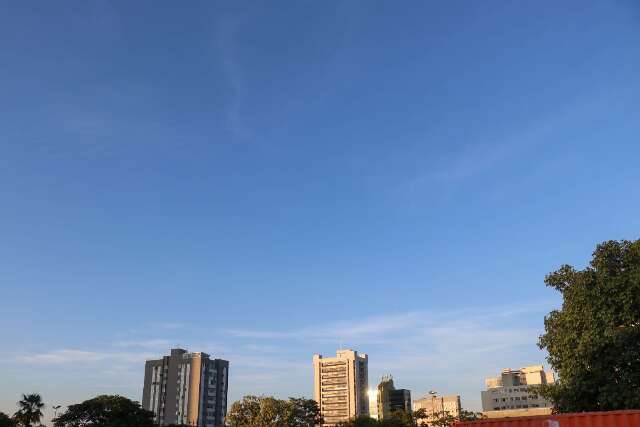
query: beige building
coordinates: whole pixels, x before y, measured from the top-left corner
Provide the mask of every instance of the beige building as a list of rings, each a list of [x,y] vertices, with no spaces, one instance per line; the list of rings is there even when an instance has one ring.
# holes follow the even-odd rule
[[[549,415],[553,413],[553,408],[549,407],[542,407],[540,408],[512,409],[505,410],[485,411],[482,414],[489,419],[502,418],[520,417],[531,416],[540,416]]]
[[[426,411],[428,418],[423,420],[423,424],[427,424],[434,419],[434,414],[446,412],[455,417],[459,417],[461,410],[461,400],[459,395],[439,396],[432,392],[432,393],[420,399],[413,401],[413,410],[416,411],[423,408]]]
[[[360,354],[356,351],[350,350],[338,350],[336,357],[324,358],[317,354],[313,356],[314,372],[314,397],[320,408],[324,421],[323,427],[334,427],[340,423],[361,415],[369,415],[368,376],[368,358],[366,354]]]
[[[495,411],[517,411],[520,416],[541,412],[540,407],[550,411],[552,406],[550,402],[536,395],[532,390],[532,386],[555,383],[555,378],[552,372],[545,372],[542,365],[535,365],[522,368],[518,370],[503,369],[499,377],[487,378],[485,382],[486,390],[481,392],[483,410],[487,416],[496,417]]]

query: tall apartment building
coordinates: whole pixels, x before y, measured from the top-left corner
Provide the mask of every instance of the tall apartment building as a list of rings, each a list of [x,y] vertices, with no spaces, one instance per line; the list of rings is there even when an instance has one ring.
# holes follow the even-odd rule
[[[169,355],[157,360],[147,360],[145,366],[145,376],[142,403],[144,408],[154,413],[155,422],[161,426],[171,424],[181,424],[197,427],[223,427],[227,408],[228,370],[230,362],[220,359],[211,359],[207,353],[190,353],[183,349],[172,349]]]
[[[366,354],[360,354],[356,351],[350,350],[338,350],[336,357],[326,358],[317,354],[313,356],[314,372],[314,397],[319,406],[324,420],[323,427],[334,427],[338,424],[357,416],[369,414],[368,385],[368,358]]]
[[[459,417],[461,410],[461,400],[459,395],[439,396],[435,394],[430,394],[422,398],[413,401],[413,410],[416,411],[423,408],[426,411],[427,417],[422,423],[427,424],[434,419],[434,415],[445,412],[448,412],[450,416]]]
[[[483,411],[526,410],[532,408],[552,408],[551,403],[533,393],[531,389],[533,385],[550,384],[555,383],[555,378],[552,372],[545,372],[542,365],[535,365],[522,368],[518,370],[502,369],[500,376],[485,379],[485,383],[487,390],[481,392]],[[488,416],[492,415],[487,413]]]
[[[391,416],[394,411],[403,411],[411,414],[412,407],[411,404],[411,395],[410,390],[404,389],[396,389],[393,382],[393,378],[390,376],[384,376],[377,387],[377,409],[376,413],[378,419],[382,420]]]

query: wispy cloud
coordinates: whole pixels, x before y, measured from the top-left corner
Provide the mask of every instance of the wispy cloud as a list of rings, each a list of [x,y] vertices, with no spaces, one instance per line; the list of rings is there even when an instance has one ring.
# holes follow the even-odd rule
[[[275,353],[279,351],[280,351],[280,347],[274,345],[256,344],[248,344],[244,346],[244,350],[245,349],[251,352],[258,353]]]
[[[402,184],[402,188],[413,190],[421,189],[425,186],[452,183],[459,183],[510,167],[515,163],[531,169],[539,167],[538,163],[530,161],[531,155],[541,147],[550,144],[557,138],[557,134],[570,123],[580,124],[594,118],[600,111],[599,106],[623,95],[628,88],[621,88],[611,93],[611,87],[600,88],[574,99],[570,99],[537,117],[533,117],[530,122],[514,129],[504,128],[503,133],[492,136],[481,136],[448,155],[422,172],[417,173],[413,178]]]
[[[56,350],[39,354],[29,354],[18,356],[17,360],[21,362],[37,364],[54,364],[96,362],[104,359],[103,355],[91,351],[73,350]]]
[[[554,307],[555,301],[545,301],[515,306],[469,307],[444,311],[417,311],[406,313],[390,313],[364,318],[345,319],[318,326],[286,330],[228,330],[224,332],[235,340],[260,340],[267,346],[302,348],[317,352],[331,344],[337,346],[341,344],[368,353],[370,357],[370,384],[375,384],[377,377],[388,372],[394,374],[402,386],[414,390],[416,397],[432,388],[444,393],[462,394],[465,407],[479,409],[479,391],[484,377],[494,375],[503,367],[519,367],[544,361],[544,354],[536,346],[537,338],[542,328],[542,316]],[[311,352],[292,360],[281,360],[276,353],[255,355],[239,354],[229,355],[239,371],[234,383],[237,388],[269,392],[292,390],[304,391],[311,387]],[[252,382],[253,374],[258,375],[268,368],[269,373]],[[540,317],[540,323],[531,322],[531,317]],[[283,379],[292,384],[282,384]]]
[[[239,22],[231,18],[221,19],[218,25],[218,31],[216,39],[218,58],[222,71],[228,82],[231,92],[231,99],[227,109],[227,123],[230,131],[237,136],[241,138],[250,138],[251,132],[243,119],[241,114],[243,105],[247,96],[248,90],[243,69],[238,58],[237,49],[237,38]]]
[[[224,331],[218,343],[184,339],[192,349],[231,361],[230,399],[234,400],[246,394],[266,393],[282,396],[311,395],[312,370],[311,355],[329,348],[337,348],[340,342],[370,355],[370,383],[374,384],[378,375],[393,373],[401,386],[414,390],[416,396],[430,389],[461,394],[467,407],[478,408],[483,377],[497,374],[500,368],[521,366],[543,362],[544,354],[537,349],[536,342],[542,327],[542,316],[556,304],[551,301],[541,301],[535,304],[512,306],[473,307],[442,311],[416,311],[405,313],[389,313],[363,318],[348,318],[318,326],[278,330],[238,329]],[[46,371],[58,366],[67,369],[83,369],[98,382],[113,384],[115,389],[134,388],[140,384],[144,361],[164,355],[170,343],[165,337],[115,341],[102,351],[71,348],[21,354],[11,360],[20,364],[40,366]],[[539,325],[530,321],[531,317],[540,317]]]
[[[23,363],[43,365],[72,364],[89,364],[107,361],[122,363],[144,363],[145,360],[153,356],[147,353],[115,352],[100,352],[72,349],[61,349],[44,352],[23,354],[16,357],[16,361]]]
[[[152,326],[162,329],[167,330],[174,330],[183,329],[189,326],[188,324],[179,322],[161,322],[157,323],[153,323]]]
[[[136,341],[138,340],[118,341],[113,343],[113,346],[117,347],[128,348],[137,348],[160,349],[164,349],[168,348],[171,344],[170,340],[162,339],[153,339],[149,340],[144,340]]]
[[[266,331],[247,329],[226,329],[224,332],[228,335],[241,338],[271,339],[280,339],[295,338],[297,334],[296,332],[288,332]]]
[[[535,304],[514,309],[508,307],[485,309],[467,309],[436,313],[424,311],[381,315],[360,319],[354,319],[331,323],[323,326],[284,331],[275,331],[240,329],[229,329],[224,332],[232,337],[271,340],[330,341],[339,341],[363,343],[382,343],[390,341],[397,342],[400,337],[403,342],[415,343],[436,340],[445,341],[453,337],[469,342],[477,342],[485,349],[489,342],[503,339],[505,334],[510,334],[513,327],[504,320],[533,312],[545,312],[552,304],[548,302],[543,304]],[[490,331],[489,337],[484,335],[483,330]],[[489,339],[496,336],[495,340]]]

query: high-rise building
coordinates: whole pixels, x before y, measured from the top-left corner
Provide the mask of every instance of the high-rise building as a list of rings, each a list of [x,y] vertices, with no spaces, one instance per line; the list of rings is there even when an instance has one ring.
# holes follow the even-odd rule
[[[220,359],[211,359],[207,353],[190,353],[183,349],[172,349],[169,355],[157,360],[148,360],[145,365],[145,375],[142,404],[144,408],[154,413],[155,422],[161,426],[171,424],[181,424],[197,427],[223,427],[227,408],[228,370],[230,362]]]
[[[369,414],[368,383],[368,358],[366,354],[360,354],[356,351],[350,350],[338,350],[336,357],[324,358],[317,354],[313,356],[314,372],[314,397],[319,406],[324,420],[323,427],[333,427],[357,416]]]
[[[423,424],[427,424],[434,419],[434,416],[438,414],[447,413],[454,417],[459,417],[461,410],[461,400],[459,395],[439,396],[434,392],[430,392],[430,394],[420,399],[413,401],[413,410],[416,411],[423,408],[426,412],[427,418],[422,421]]]
[[[381,420],[387,418],[395,411],[401,411],[411,413],[411,395],[410,390],[404,389],[395,389],[393,379],[390,375],[388,376],[384,376],[377,387],[377,418]]]
[[[536,365],[522,368],[518,370],[503,369],[499,377],[487,378],[485,382],[487,390],[481,392],[483,411],[524,410],[531,408],[552,408],[551,403],[532,392],[531,387],[535,385],[547,384],[551,384],[555,382],[555,378],[552,372],[545,372],[542,365]]]

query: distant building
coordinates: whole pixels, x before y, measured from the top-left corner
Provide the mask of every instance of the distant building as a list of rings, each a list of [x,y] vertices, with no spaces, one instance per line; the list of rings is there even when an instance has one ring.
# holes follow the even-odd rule
[[[555,378],[552,372],[545,372],[542,365],[535,365],[522,368],[518,370],[503,369],[500,376],[486,379],[485,383],[487,390],[481,392],[483,410],[487,414],[491,411],[519,410],[536,409],[534,412],[541,412],[536,408],[552,408],[551,403],[533,393],[532,386],[544,384],[551,384],[555,383]],[[523,415],[529,414],[524,411]]]
[[[504,410],[484,411],[483,414],[487,419],[504,418],[520,417],[531,416],[538,416],[551,415],[553,411],[553,407],[541,407],[539,408],[511,409]]]
[[[458,417],[461,412],[461,400],[459,395],[439,396],[435,394],[431,394],[419,399],[413,401],[413,410],[416,411],[420,409],[424,409],[428,417],[422,423],[427,424],[433,420],[435,414],[441,414],[444,412],[448,412],[450,416]]]
[[[323,427],[333,427],[352,418],[362,415],[369,415],[368,378],[368,358],[366,354],[360,354],[356,351],[350,350],[338,350],[336,357],[324,358],[317,354],[313,356],[314,372],[314,397],[320,408],[324,420]]]
[[[377,419],[382,420],[389,417],[394,411],[403,411],[411,414],[411,395],[410,390],[404,389],[395,389],[392,376],[384,376],[378,386],[376,395],[377,399]]]
[[[154,413],[155,422],[160,426],[171,424],[180,424],[199,427],[223,427],[227,408],[228,370],[230,362],[220,359],[211,359],[207,353],[190,353],[183,349],[172,349],[169,355],[157,360],[148,360],[145,365],[145,376],[142,403],[144,408]]]

